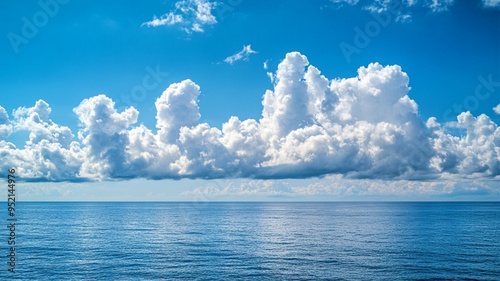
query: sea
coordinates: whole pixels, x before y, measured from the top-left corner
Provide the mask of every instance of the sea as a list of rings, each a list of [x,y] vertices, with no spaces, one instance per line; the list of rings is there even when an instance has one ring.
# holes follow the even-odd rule
[[[1,245],[3,259],[1,263],[0,280],[500,280],[500,203],[496,202],[296,202],[184,202],[175,203],[131,202],[18,202],[15,209],[17,218],[15,232],[16,260],[14,273],[10,272],[8,238],[10,234],[8,227],[3,227]],[[6,214],[4,222],[8,226]]]

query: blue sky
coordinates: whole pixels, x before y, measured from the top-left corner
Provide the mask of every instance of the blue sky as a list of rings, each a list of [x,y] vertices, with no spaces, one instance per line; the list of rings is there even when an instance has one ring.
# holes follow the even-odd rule
[[[215,1],[201,0],[163,1],[84,1],[43,1],[30,3],[10,1],[1,4],[2,32],[4,39],[0,40],[1,77],[0,126],[0,150],[5,158],[0,168],[16,165],[35,195],[25,195],[31,200],[90,200],[81,190],[107,195],[107,200],[132,200],[125,196],[139,181],[146,193],[159,200],[188,200],[199,195],[218,200],[363,200],[367,199],[438,200],[498,200],[500,185],[500,108],[493,110],[500,102],[500,2],[495,0],[481,1],[303,1]],[[318,103],[324,105],[315,113],[313,98],[319,86]],[[103,191],[93,188],[111,186],[118,181],[120,185]],[[135,200],[151,200],[137,195]]]

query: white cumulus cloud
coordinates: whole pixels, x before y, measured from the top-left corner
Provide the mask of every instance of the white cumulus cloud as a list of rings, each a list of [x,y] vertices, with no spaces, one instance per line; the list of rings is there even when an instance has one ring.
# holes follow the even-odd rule
[[[0,138],[6,138],[10,135],[12,130],[12,126],[10,125],[9,116],[6,110],[1,106],[0,107]]]
[[[198,99],[202,90],[196,83],[188,79],[171,85],[156,100],[156,130],[137,124],[139,111],[132,107],[119,112],[110,98],[100,95],[83,100],[74,110],[81,124],[76,138],[68,127],[56,124],[50,119],[51,107],[41,99],[33,107],[16,109],[10,118],[4,109],[0,107],[0,171],[14,166],[19,167],[26,178],[41,181],[70,181],[142,178],[153,179],[178,178],[241,178],[264,179],[305,178],[336,174],[349,179],[377,179],[397,181],[441,179],[500,179],[500,128],[486,115],[474,116],[469,112],[460,113],[455,122],[441,124],[433,117],[424,122],[418,114],[418,105],[410,96],[410,79],[400,66],[374,63],[359,68],[356,77],[327,79],[303,54],[292,52],[287,54],[273,75],[273,88],[266,91],[262,98],[262,114],[260,118],[242,120],[234,115],[219,128],[200,122]],[[15,131],[29,131],[29,138],[23,147],[17,147],[5,139]],[[287,187],[281,186],[276,194],[287,192]]]
[[[18,172],[23,175],[23,179],[38,181],[56,181],[67,180],[72,181],[79,180],[79,170],[83,163],[83,154],[79,143],[73,140],[73,135],[71,131],[68,127],[56,124],[51,120],[49,116],[51,109],[45,101],[39,99],[34,106],[29,108],[21,107],[13,112],[13,119],[9,123],[11,124],[10,131],[14,132],[21,131],[29,131],[29,138],[22,149],[18,148],[15,145],[0,138],[0,151],[3,161],[0,165],[0,170],[4,171],[11,167],[17,167]],[[2,110],[0,110],[0,120],[2,115]]]

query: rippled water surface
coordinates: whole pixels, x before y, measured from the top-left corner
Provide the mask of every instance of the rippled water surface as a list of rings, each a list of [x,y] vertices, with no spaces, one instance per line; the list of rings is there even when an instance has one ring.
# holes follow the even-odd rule
[[[0,279],[37,280],[303,280],[465,280],[500,280],[500,203],[30,203],[24,202],[17,205],[17,262],[15,275],[8,273],[5,254]],[[8,254],[7,241],[3,239],[2,251]],[[8,229],[4,227],[3,237],[8,237]]]

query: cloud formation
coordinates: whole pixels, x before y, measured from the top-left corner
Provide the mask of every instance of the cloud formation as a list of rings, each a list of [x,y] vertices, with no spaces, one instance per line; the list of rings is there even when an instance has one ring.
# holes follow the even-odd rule
[[[51,107],[41,99],[33,107],[16,109],[10,118],[5,110],[0,107],[0,154],[2,158],[1,171],[15,165],[25,177],[34,181],[69,181],[144,178],[150,179],[181,178],[242,178],[265,179],[304,178],[335,174],[354,179],[421,180],[445,178],[500,179],[500,128],[486,115],[474,116],[469,112],[460,113],[455,122],[440,124],[435,117],[423,122],[418,113],[418,104],[409,97],[409,78],[399,65],[383,66],[376,62],[359,68],[356,77],[328,79],[299,52],[287,53],[272,77],[273,89],[265,92],[262,99],[262,115],[260,119],[241,120],[235,115],[219,128],[201,122],[198,101],[201,91],[200,87],[189,79],[170,85],[156,101],[156,131],[137,123],[139,111],[132,107],[118,113],[113,100],[101,94],[84,100],[74,110],[81,124],[76,138],[68,127],[56,124],[50,119]],[[29,139],[21,149],[6,139],[9,134],[19,131],[29,131]]]
[[[494,181],[472,180],[420,181],[395,180],[391,181],[360,179],[346,179],[338,175],[329,175],[319,179],[314,179],[306,181],[274,180],[260,180],[250,179],[215,181],[208,182],[188,191],[183,192],[182,195],[194,197],[196,199],[204,201],[233,200],[239,197],[246,199],[250,197],[267,196],[283,199],[306,198],[306,200],[313,198],[323,200],[332,196],[337,200],[346,200],[358,199],[364,196],[372,200],[378,196],[392,196],[396,195],[400,198],[411,198],[411,200],[428,200],[429,196],[433,198],[444,198],[448,200],[462,196],[473,195],[496,196],[500,195],[500,191]]]
[[[403,22],[407,22],[411,21],[413,11],[419,9],[427,9],[435,13],[447,11],[455,2],[455,0],[367,0],[363,1],[357,0],[331,0],[329,1],[339,8],[345,6],[360,6],[364,9],[376,14],[389,12],[397,14],[396,21]],[[481,0],[483,8],[500,8],[500,0]]]
[[[500,0],[483,0],[483,4],[485,7],[492,8],[500,8]]]
[[[19,149],[13,144],[4,140],[4,138],[0,139],[0,154],[2,158],[1,170],[4,171],[10,167],[17,167],[19,172],[24,175],[24,179],[28,180],[39,181],[49,180],[50,181],[71,180],[76,181],[82,180],[79,171],[84,162],[84,157],[79,143],[73,140],[74,136],[68,127],[55,124],[49,117],[51,109],[45,101],[39,99],[33,107],[27,108],[23,107],[19,108],[13,112],[13,119],[6,122],[11,124],[10,132],[29,131],[29,138],[23,149]]]
[[[244,48],[239,52],[226,58],[224,61],[225,62],[231,64],[241,60],[246,61],[248,60],[250,55],[253,54],[257,53],[257,52],[251,49],[251,45],[247,45],[242,47]],[[264,65],[267,66],[267,64]]]
[[[425,8],[429,9],[434,12],[438,12],[447,10],[453,4],[455,0],[372,0],[368,1],[350,0],[329,0],[333,3],[340,6],[345,5],[354,5],[361,4],[364,8],[373,12],[383,12],[392,8],[397,7],[402,9],[413,8]],[[493,1],[493,2],[498,0],[484,0],[486,4],[486,2]]]
[[[0,107],[0,138],[5,138],[9,136],[11,134],[12,128],[9,121],[9,116],[6,110],[1,106]]]
[[[500,114],[500,104],[497,105],[497,106],[493,108],[494,112],[498,114]]]
[[[217,23],[217,19],[212,13],[217,4],[215,2],[211,2],[207,0],[183,0],[175,3],[175,7],[174,10],[159,17],[154,16],[152,20],[141,24],[149,27],[168,26],[178,25],[183,30],[188,33],[197,32],[204,32],[204,27],[208,25],[212,25]]]

